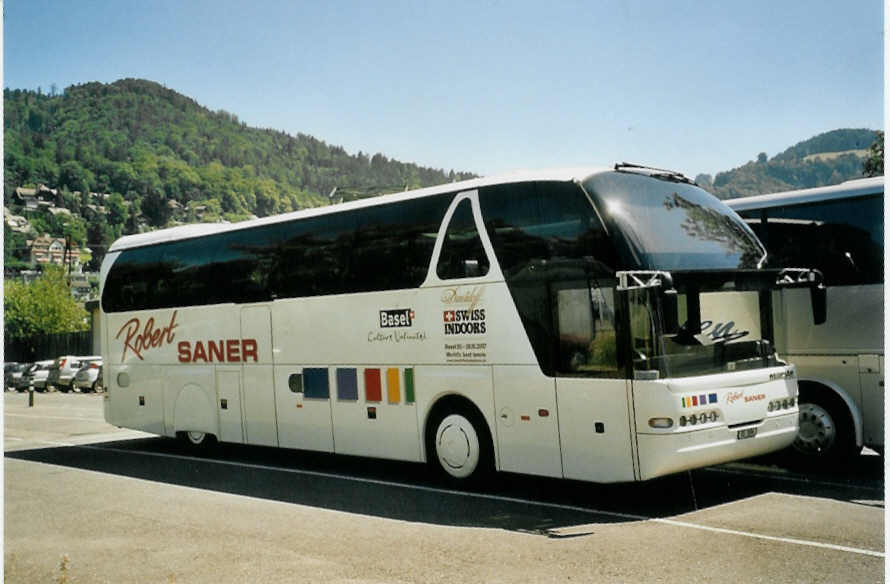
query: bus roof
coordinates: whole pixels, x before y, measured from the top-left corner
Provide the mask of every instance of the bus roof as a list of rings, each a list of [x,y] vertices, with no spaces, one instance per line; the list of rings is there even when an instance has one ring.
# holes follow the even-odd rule
[[[774,193],[733,199],[723,200],[726,204],[736,212],[804,203],[809,203],[883,193],[884,185],[884,176],[851,180],[836,185]]]
[[[127,249],[198,237],[215,233],[240,230],[258,226],[278,223],[300,218],[316,216],[352,209],[379,205],[444,193],[464,191],[491,185],[536,181],[551,181],[564,182],[578,180],[583,180],[592,175],[613,169],[605,167],[582,167],[545,170],[522,170],[504,174],[439,185],[431,187],[367,198],[345,203],[313,208],[257,219],[228,224],[216,223],[191,224],[144,233],[121,237],[112,244],[108,251],[110,253]],[[647,169],[640,171],[645,173]]]

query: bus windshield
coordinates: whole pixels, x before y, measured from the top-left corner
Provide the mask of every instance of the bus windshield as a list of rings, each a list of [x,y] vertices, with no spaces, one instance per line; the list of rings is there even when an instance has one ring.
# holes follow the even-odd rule
[[[611,172],[595,175],[583,184],[599,209],[625,262],[641,270],[708,269],[758,268],[766,252],[749,227],[719,200],[693,185],[624,172]]]
[[[755,291],[726,291],[702,293],[694,303],[688,294],[678,293],[676,304],[678,329],[669,331],[666,323],[674,318],[665,316],[674,306],[666,306],[664,295],[658,294],[651,289],[633,289],[628,291],[631,355],[635,378],[649,379],[671,377],[676,378],[775,366],[779,364],[772,344],[761,331],[761,310],[770,308],[760,306],[759,293]],[[712,316],[713,320],[701,320],[700,313],[692,315],[695,304],[700,304],[702,312]]]

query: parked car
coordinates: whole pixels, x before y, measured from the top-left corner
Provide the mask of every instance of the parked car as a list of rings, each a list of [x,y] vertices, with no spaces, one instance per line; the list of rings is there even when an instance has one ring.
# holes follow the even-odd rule
[[[47,391],[47,379],[50,371],[50,367],[54,364],[54,360],[37,361],[28,373],[28,384],[26,388],[31,387],[39,391]]]
[[[102,391],[102,358],[90,359],[81,362],[81,366],[75,375],[74,380],[74,388],[83,392],[92,391]]]
[[[82,357],[67,355],[58,357],[50,368],[47,383],[48,386],[52,386],[64,392],[70,391],[74,389],[74,378],[76,373],[80,368],[83,362],[90,360],[102,359],[100,356],[94,356]]]
[[[32,371],[38,366],[34,363],[24,363],[20,373],[13,373],[11,390],[18,391],[27,391],[30,386],[31,382]]]
[[[7,389],[11,387],[11,378],[12,374],[16,367],[20,365],[18,362],[4,362],[4,376],[5,386]]]
[[[4,369],[4,373],[5,387],[7,391],[13,391],[17,390],[21,383],[23,375],[34,365],[30,363],[6,363]]]

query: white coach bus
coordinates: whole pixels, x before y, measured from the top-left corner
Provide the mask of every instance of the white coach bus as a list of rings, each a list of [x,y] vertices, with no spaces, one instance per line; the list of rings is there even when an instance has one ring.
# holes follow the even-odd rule
[[[473,180],[229,225],[195,225],[124,237],[111,246],[101,273],[106,378],[105,417],[110,424],[182,439],[195,445],[221,441],[429,463],[454,482],[476,478],[491,470],[603,482],[641,480],[785,448],[799,429],[795,370],[778,359],[770,340],[771,291],[779,285],[811,286],[810,272],[759,269],[766,252],[748,227],[726,206],[676,173],[623,164],[610,168],[523,174]],[[717,301],[748,333],[743,340],[702,331],[701,311]]]
[[[866,445],[884,453],[884,330],[883,213],[884,177],[848,181],[838,185],[729,200],[727,204],[746,220],[767,248],[774,265],[802,265],[822,271],[827,289],[827,320],[824,326],[812,327],[808,313],[810,300],[796,290],[783,293],[776,302],[776,339],[779,352],[796,366],[800,381],[800,434],[793,446],[803,454],[817,459],[843,461]]]

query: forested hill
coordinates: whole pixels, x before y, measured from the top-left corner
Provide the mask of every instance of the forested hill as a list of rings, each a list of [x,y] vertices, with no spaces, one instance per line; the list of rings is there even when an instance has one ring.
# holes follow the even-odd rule
[[[713,179],[708,175],[698,175],[696,182],[719,197],[723,199],[835,184],[863,176],[863,163],[876,136],[876,131],[867,129],[840,129],[821,134],[797,144],[770,159],[762,152],[757,159],[733,170],[718,173]]]
[[[336,201],[467,179],[474,175],[426,168],[389,159],[382,154],[350,154],[311,136],[249,127],[230,112],[209,110],[188,97],[148,80],[127,79],[108,84],[94,82],[68,87],[63,93],[4,89],[5,203],[15,213],[23,213],[31,225],[17,230],[20,242],[8,247],[26,254],[24,240],[36,234],[70,235],[75,245],[99,251],[120,235],[180,222],[235,220],[327,204],[331,192],[336,188]],[[870,129],[844,129],[825,133],[798,144],[770,159],[762,152],[755,161],[727,172],[696,177],[698,183],[723,198],[838,183],[862,175],[864,156],[876,133]],[[70,215],[30,210],[21,203],[13,206],[11,198],[17,187],[34,187],[41,184],[54,193],[53,205],[70,210]]]
[[[344,149],[303,134],[292,136],[276,130],[250,128],[231,112],[207,110],[192,99],[148,80],[127,79],[108,84],[94,82],[69,87],[60,95],[21,90],[4,90],[5,203],[16,186],[43,184],[67,192],[119,193],[152,226],[163,226],[170,218],[172,200],[182,205],[203,203],[233,220],[253,214],[262,216],[328,203],[327,195],[337,186],[339,195],[349,198],[384,191],[388,192],[470,178],[472,174],[447,172],[392,160],[381,154],[348,154]]]

